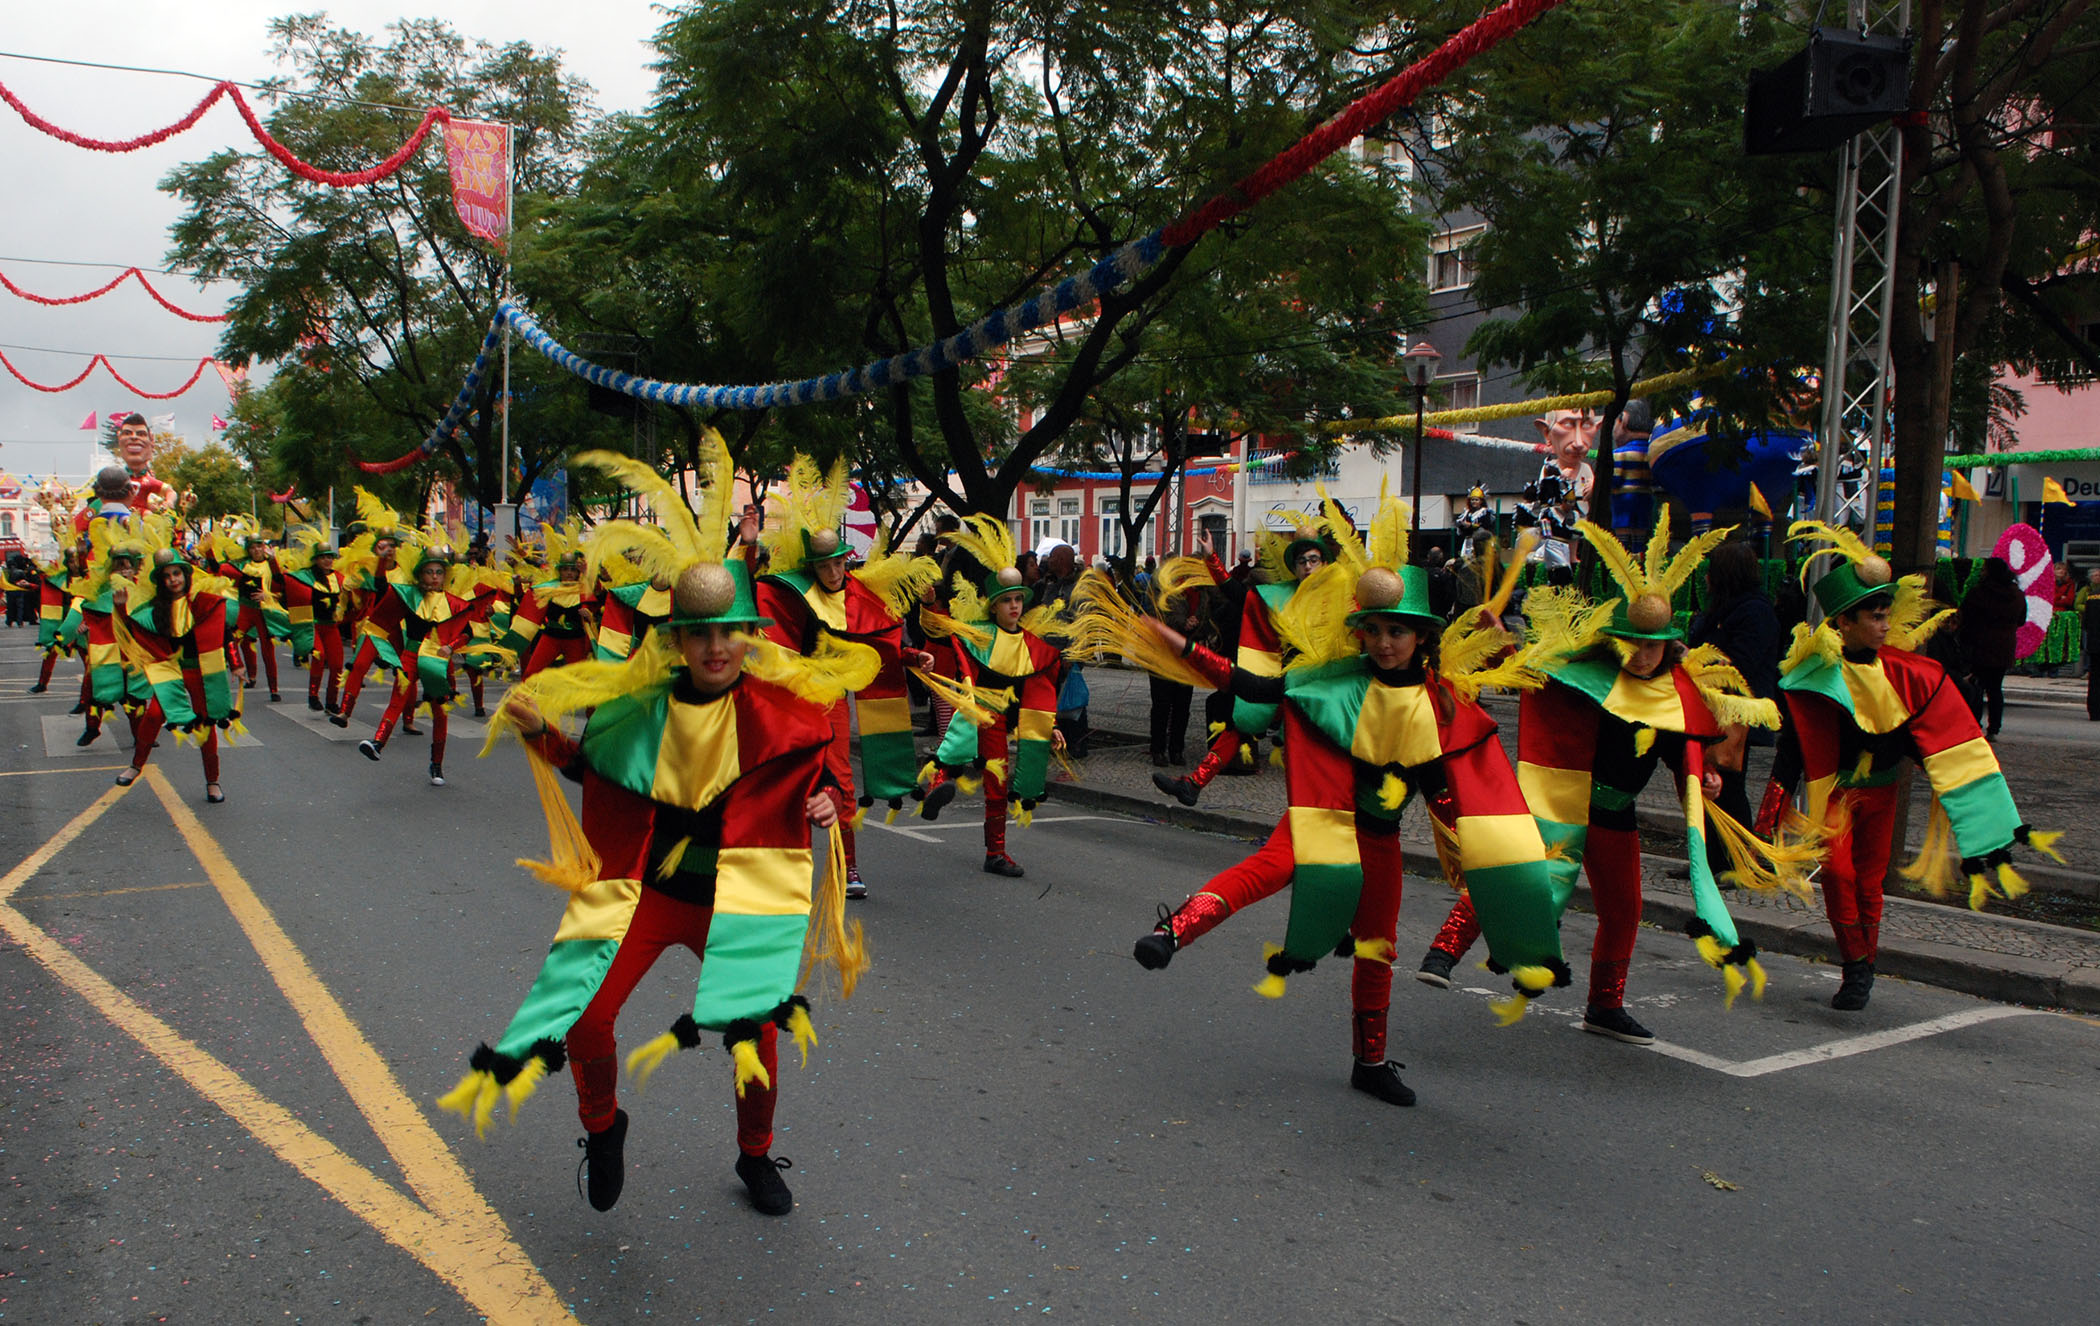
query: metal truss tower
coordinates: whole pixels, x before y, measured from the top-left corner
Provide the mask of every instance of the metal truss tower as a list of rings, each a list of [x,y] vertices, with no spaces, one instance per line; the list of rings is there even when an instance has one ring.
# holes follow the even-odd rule
[[[1889,331],[1896,285],[1894,269],[1902,178],[1901,132],[1892,122],[1855,135],[1841,151],[1818,460],[1817,517],[1871,533],[1874,500],[1888,447],[1891,388]],[[1910,29],[1910,1],[1847,0],[1848,27],[1872,35],[1900,36]],[[1839,483],[1845,457],[1856,445],[1864,450],[1864,465],[1857,482]]]

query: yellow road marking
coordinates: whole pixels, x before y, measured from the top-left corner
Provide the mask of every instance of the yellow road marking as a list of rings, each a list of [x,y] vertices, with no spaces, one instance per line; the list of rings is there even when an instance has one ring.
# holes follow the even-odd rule
[[[106,772],[129,767],[127,763],[107,766],[63,766],[41,769],[4,771],[0,773],[0,777],[21,776],[36,776],[50,774],[92,772]]]
[[[489,1258],[484,1272],[522,1271],[538,1283],[551,1301],[560,1302],[512,1240],[502,1220],[473,1185],[462,1166],[395,1078],[389,1065],[374,1049],[191,809],[177,795],[157,765],[148,767],[146,779],[335,1073],[422,1201],[463,1239],[479,1234]]]
[[[259,1093],[223,1063],[124,994],[13,907],[0,904],[0,931],[21,945],[59,980],[75,991],[294,1168],[316,1183],[386,1238],[454,1287],[473,1307],[494,1322],[574,1321],[561,1299],[500,1230],[471,1229],[427,1211],[392,1188],[279,1105]]]
[[[210,887],[209,881],[189,881],[153,886],[139,886],[116,889],[34,895],[36,901],[104,897],[140,893]]]
[[[87,808],[77,815],[27,858],[0,880],[0,902],[5,902],[32,876],[97,820],[123,795],[125,788],[110,787]]]

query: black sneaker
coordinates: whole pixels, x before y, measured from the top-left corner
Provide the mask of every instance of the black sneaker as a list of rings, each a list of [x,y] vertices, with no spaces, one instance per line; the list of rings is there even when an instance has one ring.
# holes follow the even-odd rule
[[[348,718],[337,712],[330,712],[328,716],[328,720],[332,725],[343,728],[348,726]]]
[[[270,690],[268,697],[269,703],[281,703],[281,696],[279,692],[275,690]]]
[[[1170,775],[1163,773],[1154,773],[1151,778],[1155,785],[1162,793],[1174,797],[1184,806],[1193,807],[1197,804],[1202,790],[1187,775]]]
[[[1405,1065],[1390,1061],[1374,1065],[1357,1062],[1353,1064],[1350,1082],[1351,1088],[1367,1093],[1386,1103],[1403,1107],[1413,1106],[1416,1102],[1416,1094],[1399,1077],[1398,1070]]]
[[[1609,1037],[1629,1044],[1640,1045],[1653,1044],[1656,1038],[1653,1033],[1635,1020],[1621,1007],[1605,1008],[1591,1005],[1586,1011],[1581,1027],[1584,1031]]]
[[[311,711],[322,711],[324,707],[322,702],[317,696],[309,695],[308,700],[308,706]]]
[[[1133,955],[1136,961],[1147,970],[1160,970],[1168,966],[1179,945],[1170,931],[1156,930],[1141,937],[1133,946]]]
[[[85,728],[82,733],[76,740],[76,746],[81,747],[88,746],[98,739],[101,731],[100,726]]]
[[[734,1171],[745,1184],[754,1208],[763,1214],[781,1216],[791,1212],[794,1204],[791,1192],[780,1173],[792,1167],[792,1162],[786,1157],[777,1158],[740,1154]]]
[[[87,710],[85,703],[78,703],[67,712],[69,716],[77,716],[85,714]]]
[[[49,688],[47,683],[38,683],[29,688],[28,694],[41,694],[47,692]]]
[[[956,795],[956,784],[950,780],[943,782],[929,791],[923,799],[921,807],[921,817],[929,821],[937,819],[939,813]]]
[[[431,786],[442,787],[447,784],[440,763],[432,762],[429,766],[429,781]]]
[[[1857,960],[1844,963],[1841,985],[1831,1000],[1831,1008],[1842,1011],[1860,1011],[1868,1005],[1874,978],[1872,960]]]
[[[372,739],[366,739],[359,742],[357,749],[368,759],[376,762],[380,760],[381,747]]]
[[[1003,853],[987,854],[982,869],[986,873],[1012,878],[1018,878],[1024,875],[1024,869],[1009,856]]]
[[[613,1124],[601,1132],[588,1133],[577,1141],[577,1146],[585,1151],[585,1156],[579,1167],[579,1186],[583,1186],[587,1177],[586,1199],[596,1211],[608,1211],[616,1205],[624,1185],[624,1139],[628,1126],[628,1117],[624,1110],[617,1110]]]
[[[1451,978],[1458,958],[1446,951],[1432,946],[1424,956],[1415,974],[1417,981],[1442,989],[1450,989],[1452,984]]]

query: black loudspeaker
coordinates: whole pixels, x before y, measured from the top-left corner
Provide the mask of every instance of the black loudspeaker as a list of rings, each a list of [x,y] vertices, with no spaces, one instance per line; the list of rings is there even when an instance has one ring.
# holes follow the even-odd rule
[[[1826,151],[1907,109],[1911,39],[1818,28],[1812,32],[1806,49],[1775,68],[1753,74],[1747,90],[1744,138],[1745,153],[1754,155]]]

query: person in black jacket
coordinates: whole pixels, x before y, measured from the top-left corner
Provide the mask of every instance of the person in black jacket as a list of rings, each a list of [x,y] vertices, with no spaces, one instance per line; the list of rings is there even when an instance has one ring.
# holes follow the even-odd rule
[[[1783,635],[1775,608],[1764,592],[1761,566],[1754,544],[1738,538],[1716,548],[1707,564],[1708,610],[1692,625],[1692,645],[1714,644],[1728,657],[1758,698],[1777,700]],[[1728,724],[1725,739],[1709,751],[1708,764],[1720,772],[1721,789],[1715,803],[1742,824],[1752,820],[1746,782],[1747,746],[1772,744],[1771,732]],[[1709,863],[1717,880],[1733,868],[1717,836],[1708,842]]]
[[[2017,631],[2027,618],[2026,598],[2007,561],[1996,556],[1987,559],[1980,580],[1961,601],[1958,629],[1961,644],[1984,695],[1986,711],[1986,738],[1996,739],[2002,724],[2004,703],[2003,680],[2017,658]]]

